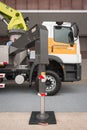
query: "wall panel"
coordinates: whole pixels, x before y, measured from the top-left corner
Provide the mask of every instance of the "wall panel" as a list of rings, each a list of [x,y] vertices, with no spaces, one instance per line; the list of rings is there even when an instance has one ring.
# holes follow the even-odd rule
[[[27,9],[27,0],[16,0],[16,9],[18,9],[22,10]]]
[[[83,0],[83,9],[87,10],[87,0]]]
[[[1,2],[5,2],[5,0],[0,0]]]
[[[81,51],[82,57],[82,59],[87,59],[87,51]]]
[[[44,10],[46,10],[50,8],[49,6],[51,6],[49,4],[50,0],[38,0],[39,8],[39,9]]]
[[[60,10],[58,9],[67,10],[73,10],[71,9],[75,10],[73,9],[78,10],[83,10],[81,9],[87,10],[87,0],[0,0],[3,2],[14,8],[19,9],[23,10],[22,9],[39,10],[37,9],[41,10],[39,9],[44,10],[50,10],[48,9],[53,10]]]
[[[9,42],[9,37],[7,36],[3,37],[0,37],[0,43],[1,45],[5,45],[7,42],[8,40]]]
[[[27,0],[27,9],[31,10],[35,10],[33,9],[37,10],[39,5],[38,4],[38,0]]]
[[[79,10],[80,8],[80,11],[83,7],[83,3],[82,0],[72,0],[72,9]]]
[[[60,0],[50,0],[50,1],[49,5],[50,3],[50,9],[53,10],[59,10],[60,8]]]
[[[64,9],[67,10],[71,9],[71,2],[73,1],[69,0],[61,0],[61,9],[64,10]]]
[[[15,0],[5,0],[5,4],[9,5],[11,7],[15,8],[16,7],[15,4]]]
[[[87,59],[87,36],[83,37],[82,35],[80,38],[80,44],[82,57],[83,59]]]

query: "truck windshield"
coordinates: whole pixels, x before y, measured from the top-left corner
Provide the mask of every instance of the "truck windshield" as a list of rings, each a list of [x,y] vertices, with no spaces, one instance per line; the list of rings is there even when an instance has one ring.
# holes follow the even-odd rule
[[[54,26],[54,39],[56,42],[69,43],[70,43],[69,40],[69,35],[72,30],[70,29],[72,28],[66,27]]]

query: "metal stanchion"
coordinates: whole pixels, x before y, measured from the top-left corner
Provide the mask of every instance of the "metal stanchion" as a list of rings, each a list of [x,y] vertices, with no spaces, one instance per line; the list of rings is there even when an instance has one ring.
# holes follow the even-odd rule
[[[37,120],[38,118],[41,122],[42,123],[46,123],[45,120],[46,120],[50,117],[49,116],[45,111],[45,96],[41,96],[41,101],[40,108],[40,112],[41,113],[37,114]]]
[[[45,96],[48,94],[44,93],[40,93],[38,94],[40,97],[40,112],[32,112],[31,117],[29,123],[29,124],[33,124],[31,125],[36,124],[45,125],[52,124],[56,124],[56,121],[55,116],[53,111],[45,111]],[[39,84],[41,85],[41,83],[43,87],[45,83],[46,82],[40,81],[43,79],[45,81],[43,77],[45,76],[41,75],[40,76],[39,78],[40,80]]]
[[[41,99],[40,110],[40,112],[36,111],[32,112],[29,122],[29,124],[45,124],[43,125],[48,124],[56,124],[56,121],[55,116],[53,111],[46,111],[45,113],[45,101],[46,91],[45,93],[46,87],[46,65],[50,64],[49,63],[48,56],[48,32],[45,26],[41,26],[41,24],[38,29],[39,29],[39,33],[38,32],[38,30],[37,31],[38,35],[39,34],[39,36],[38,38],[36,37],[35,48],[36,54],[36,58],[35,62],[38,63],[38,72],[39,88],[39,95]],[[35,35],[33,38],[35,37],[36,35],[37,37],[36,33],[34,33]],[[36,30],[36,28],[35,29],[34,27],[33,31]]]

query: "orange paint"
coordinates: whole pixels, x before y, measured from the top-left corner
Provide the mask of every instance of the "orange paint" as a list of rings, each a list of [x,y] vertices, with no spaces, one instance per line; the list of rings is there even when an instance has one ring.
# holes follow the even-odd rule
[[[72,45],[74,46],[72,48],[69,43],[64,43],[56,42],[52,39],[54,38],[49,38],[48,41],[48,50],[49,54],[76,54],[76,44]]]

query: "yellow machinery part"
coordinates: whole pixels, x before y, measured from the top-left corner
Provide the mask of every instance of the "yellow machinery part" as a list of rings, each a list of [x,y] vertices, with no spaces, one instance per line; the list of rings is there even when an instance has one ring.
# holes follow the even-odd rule
[[[28,31],[28,29],[25,22],[23,17],[21,13],[21,12],[18,11],[12,8],[1,2],[0,3],[0,13],[4,15],[4,16],[10,20],[10,22],[8,24],[8,30],[17,29],[22,29],[26,31],[27,29]]]

